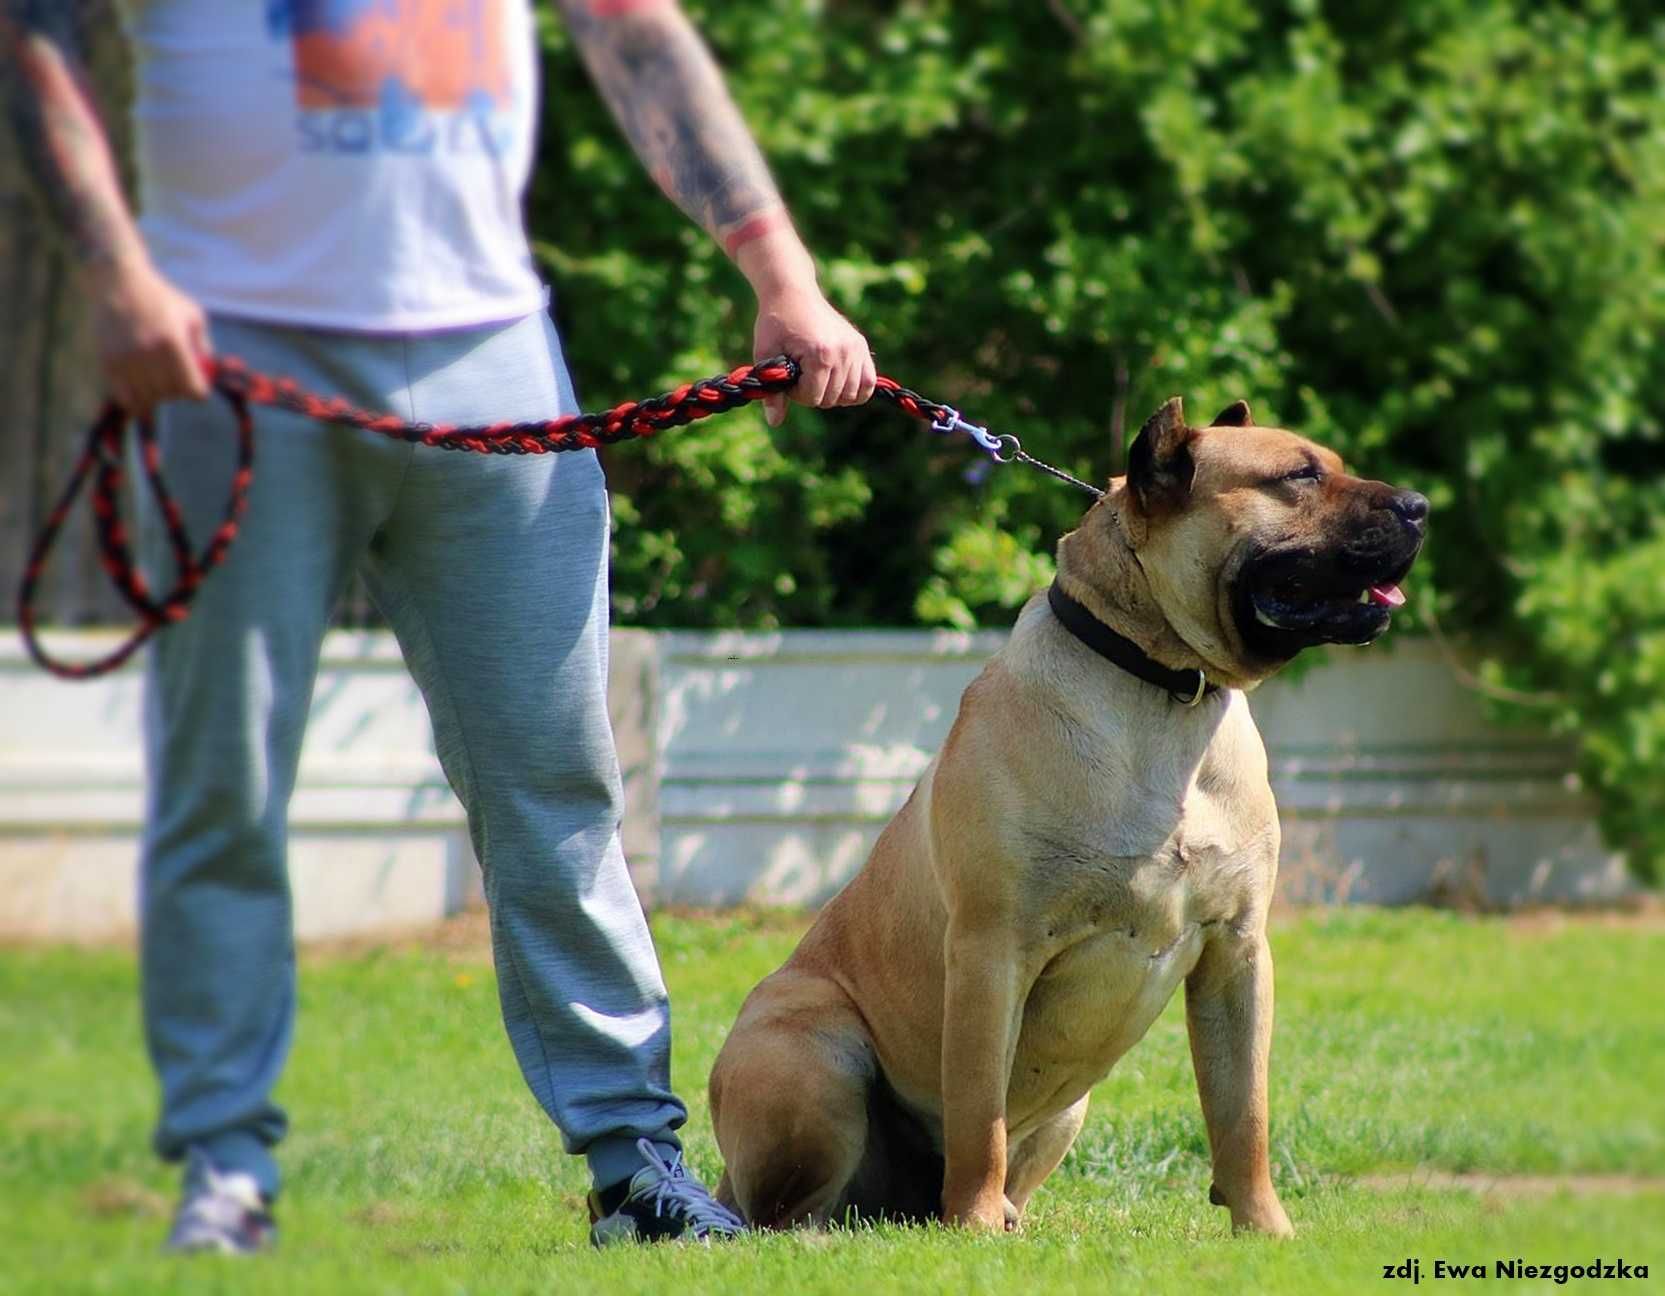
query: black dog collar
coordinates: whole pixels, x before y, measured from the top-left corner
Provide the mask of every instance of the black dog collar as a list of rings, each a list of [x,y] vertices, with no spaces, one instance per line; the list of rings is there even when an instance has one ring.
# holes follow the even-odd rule
[[[1069,596],[1054,582],[1048,589],[1048,601],[1053,614],[1072,635],[1101,656],[1130,674],[1169,693],[1174,700],[1188,707],[1196,706],[1205,696],[1218,691],[1218,686],[1208,683],[1202,669],[1178,670],[1166,667],[1155,661],[1132,641],[1104,624],[1083,605]]]

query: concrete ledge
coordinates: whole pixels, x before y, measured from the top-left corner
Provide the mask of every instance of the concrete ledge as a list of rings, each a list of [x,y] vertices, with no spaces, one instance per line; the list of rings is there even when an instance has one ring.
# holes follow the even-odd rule
[[[425,708],[389,633],[335,632],[326,638],[290,816],[290,868],[296,931],[303,940],[410,927],[453,913],[480,895],[479,875],[463,814],[435,757]],[[135,663],[96,681],[66,684],[41,674],[26,658],[14,632],[0,637],[0,938],[121,939],[135,928],[135,860],[144,802],[140,733],[141,670]],[[656,765],[650,737],[656,661],[652,636],[621,630],[611,642],[610,707],[631,809],[622,830],[638,887],[650,893],[657,870]],[[72,658],[91,657],[113,645],[114,635],[86,632],[51,636],[53,648]]]
[[[462,909],[474,892],[475,869],[462,834],[311,831],[297,834],[291,845],[290,875],[295,931],[304,940],[415,928]],[[0,939],[43,939],[100,942],[131,939],[136,927],[135,829],[69,835],[18,834],[0,838]]]

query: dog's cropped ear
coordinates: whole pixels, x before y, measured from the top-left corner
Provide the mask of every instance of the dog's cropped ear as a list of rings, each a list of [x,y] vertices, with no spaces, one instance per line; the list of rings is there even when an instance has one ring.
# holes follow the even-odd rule
[[[1127,485],[1140,512],[1149,516],[1180,505],[1189,493],[1195,473],[1189,444],[1195,434],[1185,425],[1181,398],[1171,397],[1142,427],[1128,452]]]
[[[1249,405],[1246,401],[1240,399],[1233,402],[1218,413],[1208,426],[1215,427],[1240,427],[1252,425],[1253,420]]]

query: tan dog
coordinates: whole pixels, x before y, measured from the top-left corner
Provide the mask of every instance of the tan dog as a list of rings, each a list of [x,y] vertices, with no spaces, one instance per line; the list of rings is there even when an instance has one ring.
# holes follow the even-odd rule
[[[1056,1168],[1083,1125],[1089,1090],[1138,1041],[1183,981],[1192,1055],[1213,1157],[1212,1201],[1229,1207],[1234,1227],[1292,1232],[1269,1176],[1267,1090],[1273,971],[1265,931],[1280,843],[1264,748],[1242,694],[1312,643],[1366,643],[1381,633],[1423,536],[1426,499],[1345,473],[1337,456],[1287,431],[1256,427],[1240,401],[1204,429],[1186,428],[1177,397],[1145,424],[1129,453],[1129,470],[1059,544],[1056,590],[1029,600],[1005,646],[966,691],[949,737],[854,879],[824,910],[787,963],[753,990],[718,1058],[709,1084],[714,1126],[727,1165],[718,1195],[760,1227],[838,1221],[852,1215],[942,1219],[988,1229],[1015,1228],[1034,1189]]]

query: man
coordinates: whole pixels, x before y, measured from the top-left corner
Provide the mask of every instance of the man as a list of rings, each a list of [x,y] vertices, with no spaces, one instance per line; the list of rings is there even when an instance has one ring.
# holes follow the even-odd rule
[[[591,1241],[654,1236],[729,1237],[742,1226],[682,1170],[677,1134],[686,1110],[668,1087],[668,1000],[619,846],[620,782],[605,707],[608,517],[602,473],[592,452],[532,458],[453,455],[263,412],[257,417],[259,472],[238,544],[185,623],[159,637],[148,666],[145,716],[149,796],[141,869],[143,1009],[148,1047],[162,1086],[156,1149],[187,1168],[170,1247],[252,1252],[270,1244],[284,1114],[269,1098],[287,1054],[295,1005],[284,825],[323,632],[348,576],[361,565],[427,702],[443,768],[464,805],[484,874],[505,1025],[528,1085],[593,1175]],[[198,359],[213,347],[324,393],[431,423],[547,419],[576,405],[521,225],[520,203],[533,152],[536,48],[528,0],[137,0],[128,7],[143,218],[131,219],[93,109],[63,0],[6,0],[18,135],[53,216],[70,238],[93,310],[104,381],[130,410],[160,409],[159,437],[194,535],[210,531],[230,464],[224,410],[183,400],[207,395]],[[817,407],[865,402],[875,379],[865,340],[820,295],[813,267],[711,58],[673,0],[560,0],[591,75],[644,165],[669,196],[727,249],[757,293],[756,353],[789,352],[805,366],[794,398]],[[146,553],[161,557],[153,518]]]

